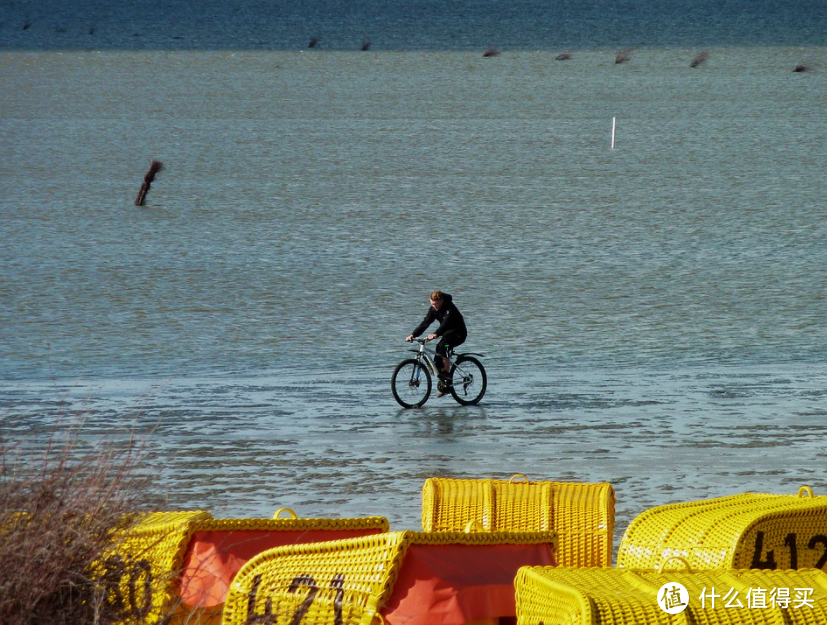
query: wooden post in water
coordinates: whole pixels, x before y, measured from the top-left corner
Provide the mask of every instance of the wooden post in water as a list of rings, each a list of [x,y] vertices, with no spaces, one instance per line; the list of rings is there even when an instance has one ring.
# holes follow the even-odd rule
[[[613,117],[612,123],[611,144],[611,149],[614,149],[615,145],[615,139],[616,121],[616,117]]]
[[[135,206],[144,206],[145,197],[157,172],[162,171],[163,165],[160,161],[152,160],[150,168],[145,176],[144,181],[135,200]]]

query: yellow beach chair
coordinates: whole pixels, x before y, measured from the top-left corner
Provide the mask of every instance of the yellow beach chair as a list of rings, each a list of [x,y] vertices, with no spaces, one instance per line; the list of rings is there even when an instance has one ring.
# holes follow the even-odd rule
[[[319,625],[370,625],[377,622],[395,625],[463,625],[469,623],[497,623],[500,618],[516,617],[513,580],[520,567],[529,563],[554,565],[555,535],[551,532],[449,532],[429,533],[402,531],[346,540],[281,547],[256,556],[241,569],[232,584],[225,606],[223,625],[247,625],[251,623]]]
[[[618,567],[655,569],[671,557],[682,557],[695,569],[727,568],[750,569],[774,569],[827,568],[827,496],[813,496],[812,488],[803,486],[796,495],[782,495],[749,493],[692,502],[659,506],[643,512],[630,523],[620,543],[617,560]]]
[[[519,473],[509,480],[429,478],[422,488],[422,526],[425,531],[461,531],[471,522],[479,523],[486,531],[553,531],[558,535],[559,545],[557,560],[561,566],[611,566],[615,511],[615,496],[611,484],[543,481],[533,482]]]

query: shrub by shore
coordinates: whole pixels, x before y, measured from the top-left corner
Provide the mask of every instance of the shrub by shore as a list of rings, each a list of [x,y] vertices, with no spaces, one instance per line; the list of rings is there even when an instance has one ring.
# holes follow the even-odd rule
[[[47,449],[33,454],[12,444],[0,434],[0,623],[7,625],[80,625],[85,624],[106,625],[123,620],[123,614],[111,600],[113,589],[106,586],[119,582],[96,579],[90,573],[94,564],[110,553],[120,533],[149,504],[148,488],[152,478],[142,471],[143,448],[131,441],[122,446],[104,442],[89,446],[80,444],[77,427],[64,436],[53,433]]]

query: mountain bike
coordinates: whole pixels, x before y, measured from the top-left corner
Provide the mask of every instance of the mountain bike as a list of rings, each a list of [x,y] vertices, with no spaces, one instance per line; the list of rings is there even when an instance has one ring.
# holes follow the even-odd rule
[[[434,378],[439,379],[438,372],[440,368],[435,364],[436,352],[424,346],[430,341],[426,338],[416,338],[411,340],[420,346],[413,350],[417,355],[413,358],[408,358],[399,363],[393,373],[391,381],[393,396],[398,403],[405,408],[422,407],[430,396]],[[449,357],[452,361],[450,368],[450,381],[446,381],[449,392],[456,401],[463,405],[472,405],[478,403],[484,395],[487,387],[487,377],[484,367],[478,359],[483,354],[464,353],[455,356],[451,350]]]

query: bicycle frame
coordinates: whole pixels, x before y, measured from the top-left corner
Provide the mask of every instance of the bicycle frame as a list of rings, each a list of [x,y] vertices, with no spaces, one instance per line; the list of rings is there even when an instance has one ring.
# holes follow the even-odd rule
[[[440,370],[436,365],[434,361],[436,354],[435,350],[426,347],[424,341],[417,341],[419,344],[419,349],[409,350],[417,354],[417,361],[424,361],[431,375],[438,376]]]
[[[405,408],[421,407],[427,400],[431,393],[432,378],[437,378],[438,398],[450,393],[457,402],[463,405],[477,404],[485,394],[487,377],[484,367],[475,357],[484,355],[475,353],[457,353],[452,350],[448,352],[449,369],[447,374],[442,366],[442,357],[436,350],[426,347],[429,338],[413,338],[408,341],[418,343],[418,348],[410,350],[417,355],[413,358],[408,358],[399,363],[394,371],[391,381],[394,399]]]
[[[434,359],[437,355],[434,349],[428,348],[425,346],[428,340],[416,338],[412,341],[419,343],[419,348],[410,350],[417,354],[417,361],[424,361],[429,371],[432,375],[437,376],[441,369],[436,364]],[[461,356],[471,356],[484,357],[484,354],[472,352],[457,354],[452,350],[448,353],[449,359],[449,371],[451,366],[455,361],[455,359]]]

